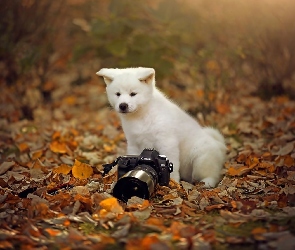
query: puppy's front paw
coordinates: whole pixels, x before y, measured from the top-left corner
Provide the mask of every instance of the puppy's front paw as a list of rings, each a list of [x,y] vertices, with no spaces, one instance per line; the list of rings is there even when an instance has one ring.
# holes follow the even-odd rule
[[[219,180],[215,180],[217,179],[212,177],[208,177],[203,179],[199,182],[204,182],[205,184],[204,186],[207,188],[214,188],[216,185],[218,181]]]

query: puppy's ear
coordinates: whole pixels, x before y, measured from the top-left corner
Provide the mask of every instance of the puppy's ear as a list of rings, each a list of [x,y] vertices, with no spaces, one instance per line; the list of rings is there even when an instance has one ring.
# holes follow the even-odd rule
[[[138,75],[139,77],[138,79],[142,82],[144,83],[151,84],[154,82],[155,74],[155,70],[152,68],[139,68],[140,71]]]
[[[115,69],[113,69],[104,68],[100,70],[96,73],[98,76],[102,76],[106,84],[107,85],[108,85],[113,81],[114,77],[114,73],[113,70]]]

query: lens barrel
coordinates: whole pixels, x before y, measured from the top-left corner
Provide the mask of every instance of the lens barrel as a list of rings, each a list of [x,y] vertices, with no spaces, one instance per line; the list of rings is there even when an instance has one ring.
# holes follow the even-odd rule
[[[148,165],[139,165],[134,169],[128,172],[118,180],[113,189],[113,195],[117,198],[125,202],[133,196],[139,197],[143,199],[149,199],[155,188],[158,182],[158,177],[156,172],[154,168]]]

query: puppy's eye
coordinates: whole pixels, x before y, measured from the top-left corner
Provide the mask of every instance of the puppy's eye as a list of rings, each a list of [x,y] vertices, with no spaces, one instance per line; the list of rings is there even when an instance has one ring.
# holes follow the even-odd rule
[[[116,95],[117,96],[119,97],[121,94],[120,92],[117,92]]]
[[[138,94],[134,92],[131,92],[130,95],[132,97]]]

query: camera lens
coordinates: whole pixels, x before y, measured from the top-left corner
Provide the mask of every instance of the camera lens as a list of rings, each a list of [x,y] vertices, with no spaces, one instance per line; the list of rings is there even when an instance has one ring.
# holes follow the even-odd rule
[[[149,199],[151,194],[152,194],[156,185],[158,181],[158,177],[156,171],[151,166],[145,165],[138,165],[135,169],[128,172],[118,180],[113,190],[113,195],[117,198],[125,202],[127,202],[132,196],[136,196],[145,199]]]

